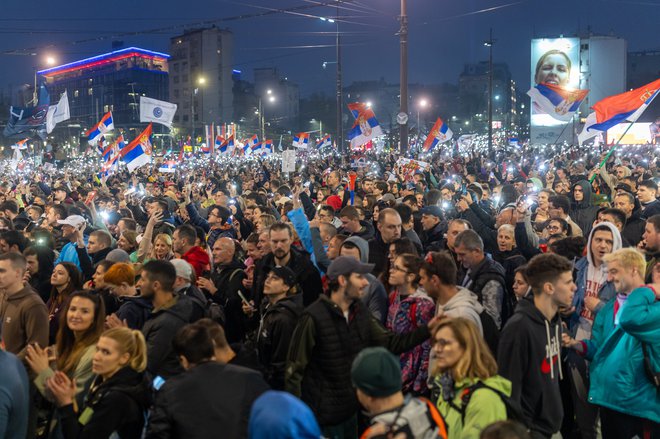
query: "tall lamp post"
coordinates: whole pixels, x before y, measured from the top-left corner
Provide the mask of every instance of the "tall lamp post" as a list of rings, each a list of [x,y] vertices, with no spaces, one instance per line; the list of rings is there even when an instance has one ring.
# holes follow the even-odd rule
[[[488,99],[488,153],[491,154],[493,147],[493,134],[492,130],[493,120],[492,110],[493,90],[493,45],[495,41],[492,37],[492,29],[491,27],[489,36],[489,40],[485,41],[484,45],[489,48],[489,56]]]
[[[420,115],[420,111],[425,109],[427,107],[428,103],[427,99],[422,98],[418,103],[417,110],[417,138],[419,141],[420,132],[421,134]]]
[[[265,117],[263,109],[262,97],[260,94],[258,101],[258,108],[259,120],[261,140],[262,142],[266,140],[265,133]],[[266,96],[268,102],[275,102],[276,99],[271,89],[267,89]]]
[[[192,92],[191,97],[191,139],[193,146],[195,142],[195,97],[198,93],[200,87],[195,87]],[[198,86],[203,86],[206,82],[206,77],[199,77],[196,82]]]
[[[400,31],[399,29],[400,45],[400,111],[397,117],[397,121],[400,126],[400,150],[401,154],[406,154],[408,147],[408,85],[407,81],[408,73],[408,28],[407,5],[407,0],[401,0]]]

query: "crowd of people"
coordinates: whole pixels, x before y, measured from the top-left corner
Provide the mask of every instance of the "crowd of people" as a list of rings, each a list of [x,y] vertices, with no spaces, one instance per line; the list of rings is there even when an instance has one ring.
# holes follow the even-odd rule
[[[10,174],[0,179],[0,427],[1,438],[332,438],[660,438],[660,195],[654,150],[618,151],[598,166],[605,155],[575,148],[428,157],[428,166],[402,166],[394,154],[373,153],[369,167],[351,169],[340,156],[306,157],[296,173],[282,173],[279,160],[223,160],[164,174],[149,166],[99,180],[94,172],[33,168],[26,175]]]

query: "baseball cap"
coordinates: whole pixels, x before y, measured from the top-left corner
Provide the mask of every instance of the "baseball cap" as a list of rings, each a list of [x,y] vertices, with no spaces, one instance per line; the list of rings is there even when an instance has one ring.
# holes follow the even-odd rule
[[[285,266],[276,266],[269,271],[274,274],[274,275],[282,279],[286,285],[291,287],[296,285],[295,274],[292,270]]]
[[[175,268],[177,278],[180,277],[189,281],[193,281],[193,269],[191,265],[186,261],[182,259],[173,259],[170,261]]]
[[[62,220],[57,220],[57,223],[61,225],[68,225],[77,228],[79,228],[86,223],[86,222],[85,218],[79,215],[71,215]]]
[[[344,256],[340,256],[333,260],[327,271],[327,275],[330,280],[336,280],[341,275],[348,275],[352,273],[358,273],[362,274],[371,273],[374,268],[375,264],[364,264],[352,257]]]
[[[385,397],[390,396],[402,390],[402,379],[399,359],[383,347],[373,347],[364,349],[359,353],[353,362],[351,370],[351,378],[354,386],[371,397]]]
[[[285,196],[280,198],[274,203],[277,205],[283,205],[286,203],[291,201],[291,198]]]
[[[438,206],[433,205],[431,206],[427,206],[421,209],[420,212],[424,215],[430,215],[435,216],[439,218],[443,217],[442,209]]]

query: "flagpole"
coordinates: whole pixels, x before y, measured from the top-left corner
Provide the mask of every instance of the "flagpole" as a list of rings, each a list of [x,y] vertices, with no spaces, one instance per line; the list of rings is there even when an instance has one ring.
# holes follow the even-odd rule
[[[615,143],[601,162],[597,168],[597,170],[600,170],[605,164],[621,141],[626,134],[629,130],[634,124],[634,122],[630,122],[627,128]],[[595,172],[590,178],[589,181],[592,184],[596,176]]]
[[[555,141],[552,146],[554,147],[562,136],[569,124],[567,122],[564,126],[564,127]]]

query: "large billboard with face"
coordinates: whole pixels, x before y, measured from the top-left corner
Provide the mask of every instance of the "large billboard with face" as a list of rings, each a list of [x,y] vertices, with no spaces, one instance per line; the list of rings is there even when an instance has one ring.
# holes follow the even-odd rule
[[[545,39],[533,39],[531,43],[531,86],[541,83],[547,83],[563,87],[575,89],[579,88],[580,72],[579,64],[580,38],[561,38]],[[541,143],[554,143],[557,137],[567,122],[560,121],[545,113],[536,105],[531,102],[530,141]],[[563,131],[569,138],[573,135],[572,130],[567,129]],[[563,135],[561,140],[567,136]]]

